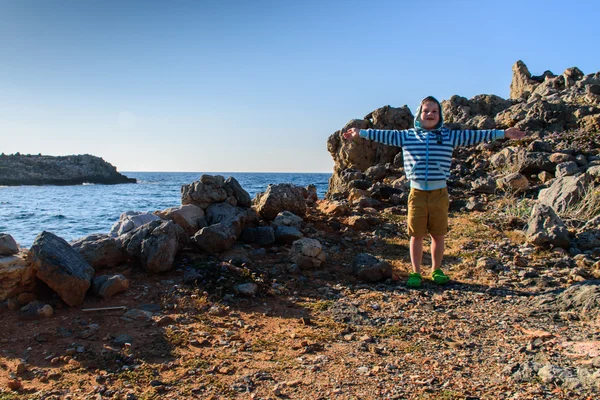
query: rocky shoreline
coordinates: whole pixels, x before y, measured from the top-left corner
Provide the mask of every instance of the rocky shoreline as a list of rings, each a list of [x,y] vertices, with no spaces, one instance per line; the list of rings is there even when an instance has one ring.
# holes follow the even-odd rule
[[[136,183],[136,179],[127,177],[117,172],[116,167],[96,156],[88,155],[55,156],[37,155],[23,155],[18,153],[11,155],[0,154],[0,185],[9,186],[34,185],[80,185],[85,183],[98,184],[111,184]]]
[[[600,390],[600,100],[600,73],[584,76],[578,69],[533,78],[521,62],[515,64],[510,100],[481,95],[469,100],[455,97],[445,102],[445,119],[474,127],[501,127],[509,120],[530,131],[519,143],[499,142],[456,150],[450,182],[450,224],[444,266],[453,281],[442,288],[426,280],[422,289],[406,289],[405,283],[410,264],[406,218],[407,184],[398,150],[363,141],[345,142],[337,131],[327,140],[335,165],[326,199],[317,199],[314,188],[289,184],[271,185],[253,200],[234,178],[206,175],[182,188],[181,205],[152,213],[125,212],[109,233],[92,235],[70,243],[49,232],[41,232],[30,249],[21,249],[9,235],[0,234],[0,314],[5,328],[0,332],[0,397],[63,398],[263,398],[328,399],[332,398],[447,399],[593,399]],[[413,117],[409,110],[385,106],[346,126],[407,128]]]

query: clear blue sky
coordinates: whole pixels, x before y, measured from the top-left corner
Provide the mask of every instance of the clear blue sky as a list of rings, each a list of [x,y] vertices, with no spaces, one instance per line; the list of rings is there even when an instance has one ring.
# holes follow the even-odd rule
[[[467,97],[485,93],[508,97],[512,65],[521,58],[535,75],[548,69],[558,74],[575,65],[587,74],[600,70],[598,22],[600,1],[384,1],[320,0],[106,1],[0,0],[0,152],[60,155],[87,153],[101,156],[122,171],[261,171],[332,172],[333,162],[326,148],[326,138],[352,118],[360,118],[382,105],[409,106],[413,111],[421,98],[431,94],[443,100],[455,94]]]

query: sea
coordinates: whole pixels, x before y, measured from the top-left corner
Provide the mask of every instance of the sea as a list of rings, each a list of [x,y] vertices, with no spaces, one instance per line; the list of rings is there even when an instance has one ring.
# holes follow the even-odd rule
[[[121,214],[128,211],[155,211],[181,205],[181,186],[198,180],[203,173],[175,172],[121,172],[126,176],[137,179],[137,183],[111,185],[87,184],[72,186],[0,186],[0,233],[9,233],[21,247],[29,248],[38,234],[44,231],[49,231],[68,241],[74,240],[95,233],[108,233],[113,224],[118,221]],[[254,200],[257,193],[266,191],[269,184],[290,183],[305,187],[311,184],[316,185],[318,197],[323,198],[327,190],[330,173],[219,173],[211,172],[207,175],[233,176]]]

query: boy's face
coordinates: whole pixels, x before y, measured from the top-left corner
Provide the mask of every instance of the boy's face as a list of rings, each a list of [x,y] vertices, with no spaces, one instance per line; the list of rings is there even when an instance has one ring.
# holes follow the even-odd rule
[[[425,129],[432,129],[440,122],[439,108],[438,104],[434,102],[428,101],[423,104],[421,108],[421,113],[420,117],[421,121],[421,126]]]

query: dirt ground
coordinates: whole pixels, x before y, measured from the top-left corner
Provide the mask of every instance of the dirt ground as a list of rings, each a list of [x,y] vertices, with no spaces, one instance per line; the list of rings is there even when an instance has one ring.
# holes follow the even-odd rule
[[[130,289],[106,301],[88,297],[82,307],[67,307],[54,298],[44,299],[55,307],[51,319],[23,320],[18,311],[0,310],[0,400],[19,399],[362,399],[486,399],[598,398],[593,388],[569,388],[537,378],[525,381],[515,380],[514,367],[533,361],[573,367],[589,365],[600,353],[599,328],[567,316],[536,312],[527,301],[545,289],[478,266],[476,261],[482,256],[512,259],[523,238],[472,216],[457,214],[452,217],[445,266],[453,282],[441,288],[426,280],[422,289],[406,289],[405,282],[409,268],[408,241],[402,234],[403,217],[392,215],[381,221],[389,229],[357,232],[313,215],[310,232],[327,246],[328,260],[319,270],[291,271],[285,245],[268,249],[234,272],[213,259],[191,253],[180,256],[173,271],[151,276],[131,266],[116,270],[130,278]],[[393,264],[394,278],[378,283],[358,282],[348,270],[355,254],[368,252]],[[259,285],[258,295],[247,298],[231,290],[236,283],[253,281]],[[184,283],[185,271],[191,268],[204,269],[206,279],[195,284]],[[110,311],[91,308],[124,307]]]

